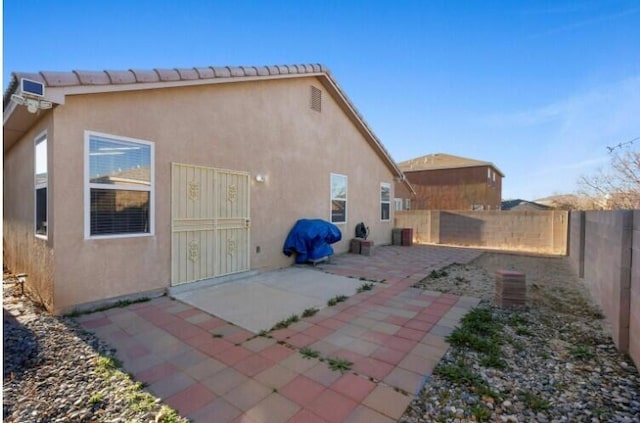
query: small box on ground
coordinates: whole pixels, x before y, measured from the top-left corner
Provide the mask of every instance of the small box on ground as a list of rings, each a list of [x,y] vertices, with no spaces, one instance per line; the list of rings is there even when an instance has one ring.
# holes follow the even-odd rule
[[[370,240],[363,240],[359,243],[361,247],[360,254],[367,256],[372,256],[374,252],[374,241]]]
[[[402,228],[401,233],[401,245],[404,246],[412,246],[413,240],[413,228]]]
[[[499,270],[496,272],[495,283],[495,304],[501,307],[520,306],[526,306],[526,277],[524,273],[511,270]]]
[[[361,242],[364,240],[360,238],[353,238],[350,243],[350,248],[349,252],[355,254],[360,254],[361,252]]]
[[[392,231],[392,245],[398,245],[396,246],[402,245],[402,228],[393,228]]]

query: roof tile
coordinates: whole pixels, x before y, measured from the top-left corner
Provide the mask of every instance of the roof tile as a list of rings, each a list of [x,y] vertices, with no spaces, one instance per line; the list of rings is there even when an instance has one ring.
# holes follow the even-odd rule
[[[240,77],[245,76],[245,74],[243,68],[235,66],[229,66],[228,68],[230,73],[232,77]]]
[[[194,68],[194,69],[197,74],[199,79],[205,79],[214,78],[215,76],[214,70],[210,67],[196,67],[198,68]]]
[[[155,69],[155,71],[159,77],[160,81],[177,81],[181,79],[180,74],[174,69]]]
[[[181,68],[179,69],[175,69],[179,76],[180,80],[195,80],[199,79],[199,75],[198,71],[194,68]]]
[[[257,75],[257,71],[255,67],[247,67],[244,66],[240,67],[243,71],[244,72],[244,76],[255,76]]]
[[[40,72],[46,82],[47,86],[52,87],[59,87],[68,86],[79,85],[80,83],[76,74],[72,72],[61,72],[43,71],[45,72]]]
[[[77,75],[81,85],[106,85],[111,84],[111,80],[105,71],[77,71],[77,70],[73,72]]]
[[[136,81],[135,75],[130,71],[119,71],[107,70],[105,71],[113,84],[126,84],[135,83]]]
[[[14,72],[13,75],[16,79],[18,81],[23,78],[41,82],[46,84],[46,81],[43,76],[39,73],[18,72]]]
[[[270,74],[269,71],[268,67],[264,66],[258,66],[260,67],[256,67],[257,75],[260,76],[267,76]]]
[[[228,67],[219,67],[215,66],[217,67],[212,67],[214,74],[216,78],[223,77],[230,77],[231,73]]]
[[[277,66],[271,65],[269,66],[267,66],[267,68],[269,72],[270,75],[276,75],[280,73],[279,69]]]
[[[152,70],[140,70],[133,69],[129,70],[135,75],[136,82],[142,83],[149,82],[159,82],[160,79],[156,71]]]
[[[276,67],[278,70],[277,74],[288,74],[289,72],[289,70],[287,66],[283,65],[276,65]]]

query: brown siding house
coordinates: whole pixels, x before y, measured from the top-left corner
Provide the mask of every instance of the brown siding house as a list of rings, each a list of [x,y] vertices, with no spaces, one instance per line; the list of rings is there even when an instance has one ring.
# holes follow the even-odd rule
[[[492,163],[445,154],[439,153],[424,156],[398,163],[415,192],[415,196],[412,202],[412,209],[442,210],[499,210],[501,205],[501,194],[503,173]],[[403,191],[396,189],[399,193]]]
[[[389,199],[394,199],[394,181],[403,179],[403,174],[325,67],[314,64],[247,67],[210,67],[179,69],[15,73],[4,97],[4,183],[3,238],[5,263],[12,271],[28,273],[28,286],[52,312],[61,313],[133,296],[154,296],[173,286],[204,280],[217,280],[245,272],[283,268],[294,261],[282,253],[283,242],[298,218],[331,220],[342,232],[342,241],[333,245],[336,253],[347,252],[356,224],[365,221],[375,244],[390,244],[394,215]],[[44,84],[44,96],[24,105],[29,96],[22,79]]]

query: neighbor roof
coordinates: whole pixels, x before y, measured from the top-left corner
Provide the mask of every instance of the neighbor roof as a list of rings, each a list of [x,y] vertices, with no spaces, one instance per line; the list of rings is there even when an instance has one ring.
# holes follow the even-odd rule
[[[503,177],[505,176],[493,163],[457,156],[441,153],[436,153],[423,156],[398,163],[398,165],[403,172],[448,169],[463,168],[483,166],[490,166]]]
[[[185,86],[303,77],[317,77],[320,82],[332,96],[387,166],[398,178],[406,182],[403,173],[353,104],[330,74],[328,68],[320,64],[295,64],[291,65],[257,66],[219,66],[165,69],[139,70],[68,71],[70,72],[44,71],[35,73],[21,72],[12,72],[12,78],[3,98],[4,121],[3,126],[5,145],[5,151],[25,133],[38,118],[35,114],[29,114],[24,107],[17,107],[16,103],[11,101],[11,95],[18,91],[20,78],[26,78],[44,83],[46,88],[45,99],[57,105],[64,104],[66,96],[110,92],[139,90]],[[407,181],[407,186],[413,191]]]

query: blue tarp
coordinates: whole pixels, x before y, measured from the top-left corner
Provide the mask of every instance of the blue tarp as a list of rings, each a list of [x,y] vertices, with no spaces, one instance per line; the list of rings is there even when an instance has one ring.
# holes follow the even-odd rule
[[[341,240],[341,233],[336,225],[320,219],[302,219],[297,221],[287,237],[283,247],[283,253],[289,257],[296,252],[296,263],[300,264],[320,259],[334,254],[333,248],[329,245]]]

